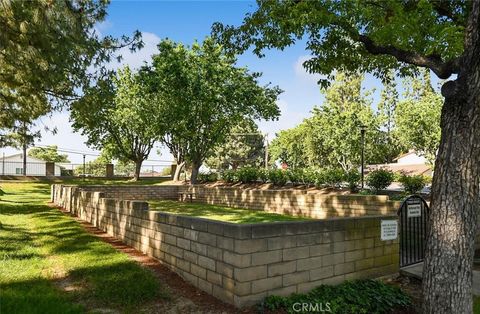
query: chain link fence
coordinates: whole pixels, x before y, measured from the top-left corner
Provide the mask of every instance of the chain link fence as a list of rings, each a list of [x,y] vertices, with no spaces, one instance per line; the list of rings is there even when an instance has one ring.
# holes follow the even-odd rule
[[[52,175],[60,177],[133,177],[135,172],[135,165],[132,163],[107,164],[95,162],[77,163],[59,163],[37,162],[27,162],[25,167],[23,161],[13,161],[1,160],[0,169],[0,175],[5,176],[43,176]],[[171,174],[171,164],[146,164],[142,165],[140,172],[140,177],[169,177]]]

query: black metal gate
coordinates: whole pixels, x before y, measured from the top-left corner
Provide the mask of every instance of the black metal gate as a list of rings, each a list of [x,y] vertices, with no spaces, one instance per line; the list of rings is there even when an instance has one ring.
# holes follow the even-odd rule
[[[399,209],[398,212],[400,224],[400,267],[402,267],[421,262],[423,262],[426,243],[427,229],[427,217],[429,208],[425,200],[420,195],[413,195],[406,198]]]

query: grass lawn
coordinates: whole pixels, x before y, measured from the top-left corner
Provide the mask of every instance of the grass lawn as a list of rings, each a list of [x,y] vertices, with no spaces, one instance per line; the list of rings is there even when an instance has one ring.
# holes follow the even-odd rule
[[[258,210],[253,210],[238,208],[234,208],[209,204],[184,202],[165,200],[148,200],[150,210],[160,211],[187,216],[192,216],[241,224],[284,221],[290,221],[309,220],[309,218],[299,217],[265,212]]]
[[[165,290],[158,282],[152,272],[140,266],[125,255],[87,232],[74,220],[55,209],[47,206],[50,191],[48,183],[9,183],[1,182],[1,186],[5,194],[0,197],[0,296],[2,313],[69,313],[102,312],[109,310],[120,312],[138,312],[141,307],[159,297],[169,298]]]

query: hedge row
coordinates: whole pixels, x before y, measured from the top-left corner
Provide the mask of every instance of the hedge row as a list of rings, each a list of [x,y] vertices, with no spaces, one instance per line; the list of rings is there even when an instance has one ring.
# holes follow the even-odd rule
[[[258,182],[267,183],[271,183],[277,186],[283,186],[289,182],[295,185],[301,185],[323,187],[339,187],[346,182],[351,190],[357,190],[361,178],[360,173],[356,170],[346,172],[340,169],[314,169],[310,168],[302,169],[285,170],[279,169],[261,169],[250,167],[245,167],[234,170],[228,170],[221,172],[219,177],[216,173],[201,173],[198,180],[205,182],[215,181],[220,179],[229,183],[253,183]]]
[[[220,173],[200,173],[198,179],[202,182],[213,182],[220,179],[229,183],[254,183],[258,182],[267,183],[271,183],[277,186],[283,186],[289,182],[294,185],[301,185],[321,187],[333,187],[337,188],[346,185],[352,191],[357,191],[361,179],[361,175],[357,169],[346,172],[340,169],[316,169],[312,168],[281,170],[283,169],[262,169],[250,167],[244,167],[234,170],[227,170]],[[376,192],[386,189],[392,182],[397,181],[401,183],[407,193],[413,194],[417,193],[423,189],[429,180],[422,175],[413,175],[411,176],[399,173],[394,173],[385,169],[379,169],[370,172],[366,178],[366,185]]]

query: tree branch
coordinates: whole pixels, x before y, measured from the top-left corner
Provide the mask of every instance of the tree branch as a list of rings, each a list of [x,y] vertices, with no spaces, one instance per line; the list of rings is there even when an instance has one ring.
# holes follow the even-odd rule
[[[430,68],[440,79],[448,79],[453,73],[458,73],[459,67],[459,59],[453,59],[445,62],[437,55],[423,55],[416,52],[407,51],[402,49],[399,49],[391,45],[385,46],[378,45],[371,39],[367,36],[359,34],[357,38],[365,47],[368,52],[374,55],[389,55],[394,57],[399,61],[422,67]]]
[[[439,1],[433,1],[431,2],[434,10],[441,16],[447,17],[451,20],[456,24],[464,26],[464,21],[462,21],[460,17],[454,13],[449,1],[441,0],[437,0]]]

